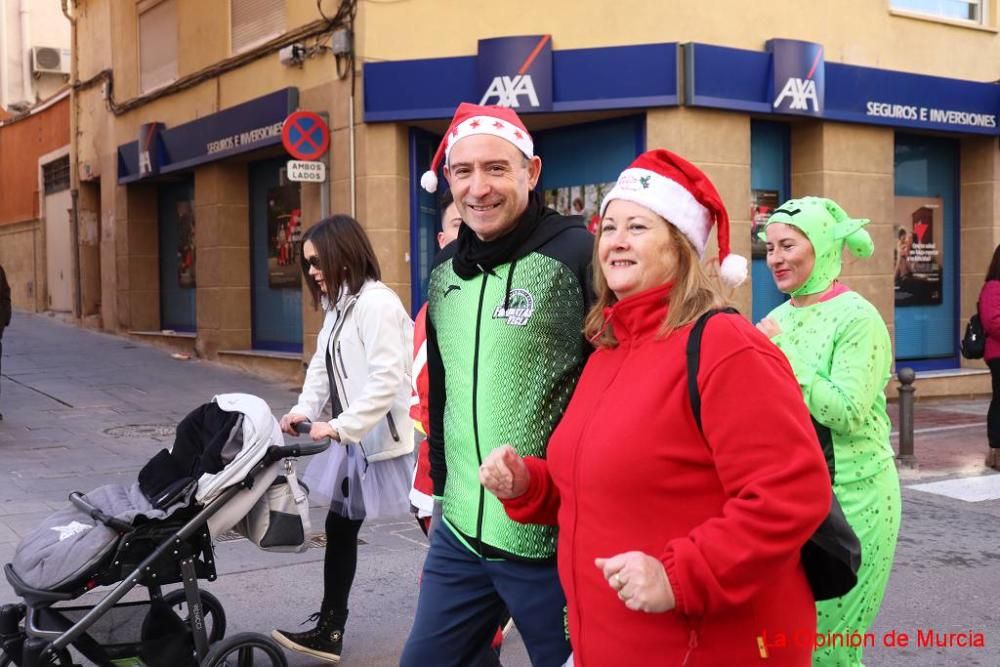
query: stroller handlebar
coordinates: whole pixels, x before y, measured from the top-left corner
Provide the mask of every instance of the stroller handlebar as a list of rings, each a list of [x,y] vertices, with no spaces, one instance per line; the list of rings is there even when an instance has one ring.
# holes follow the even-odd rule
[[[268,458],[272,461],[277,461],[286,458],[296,458],[304,456],[312,456],[323,452],[330,446],[331,442],[329,438],[318,442],[306,443],[298,443],[280,446],[272,445],[268,450]],[[303,420],[292,425],[294,430],[300,435],[309,435],[312,426],[312,422],[308,420]]]
[[[121,533],[131,532],[134,528],[129,523],[108,515],[95,506],[91,504],[81,492],[75,491],[69,494],[69,499],[72,504],[91,518]]]
[[[321,441],[313,443],[294,444],[279,446],[274,444],[268,448],[268,459],[273,462],[286,458],[296,458],[315,455],[324,452],[330,445],[330,439],[325,439]]]

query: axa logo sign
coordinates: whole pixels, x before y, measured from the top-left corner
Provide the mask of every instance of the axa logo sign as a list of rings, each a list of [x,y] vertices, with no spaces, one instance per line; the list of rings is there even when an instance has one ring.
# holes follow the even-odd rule
[[[772,107],[779,112],[818,116],[823,113],[824,103],[825,70],[822,45],[798,40],[774,39],[767,42],[767,48],[771,52],[773,74],[771,83],[774,93],[772,97]]]
[[[516,75],[512,77],[504,75],[495,77],[480,101],[479,105],[488,105],[492,104],[516,109],[521,107],[521,97],[524,96],[527,107],[537,108],[541,105],[530,74]]]
[[[780,107],[788,99],[788,109],[806,111],[810,109],[818,114],[821,110],[817,94],[816,84],[814,80],[791,77],[786,82],[780,93],[773,103],[774,108]]]
[[[483,105],[495,105],[508,107],[523,111],[549,111],[552,107],[552,64],[551,35],[534,35],[480,40],[477,58],[478,89],[483,91],[479,103]]]
[[[138,172],[141,177],[151,176],[158,174],[161,160],[160,149],[160,133],[164,127],[162,123],[153,122],[140,125],[138,141]]]

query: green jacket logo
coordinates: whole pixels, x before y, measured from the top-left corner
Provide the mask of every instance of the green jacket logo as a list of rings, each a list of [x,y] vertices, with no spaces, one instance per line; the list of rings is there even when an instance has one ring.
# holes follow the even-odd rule
[[[534,300],[531,294],[527,291],[523,289],[515,289],[511,290],[506,300],[507,304],[506,309],[503,301],[497,305],[493,313],[493,319],[505,319],[509,325],[516,326],[525,326],[533,313],[534,307]]]

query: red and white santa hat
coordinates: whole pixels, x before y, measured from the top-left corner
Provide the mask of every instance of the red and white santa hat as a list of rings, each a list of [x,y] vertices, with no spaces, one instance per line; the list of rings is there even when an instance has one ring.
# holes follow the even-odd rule
[[[621,173],[614,187],[603,199],[600,210],[602,218],[611,200],[623,199],[646,207],[678,228],[693,244],[700,256],[704,254],[711,227],[716,224],[720,263],[720,276],[727,286],[735,287],[746,280],[748,273],[747,258],[730,253],[730,233],[728,213],[716,188],[702,171],[681,157],[664,149],[657,149],[639,155],[628,168]]]
[[[422,175],[420,181],[422,187],[429,192],[435,192],[438,184],[436,172],[447,159],[453,146],[462,139],[472,135],[485,134],[496,136],[509,141],[528,159],[534,156],[532,138],[515,112],[509,108],[494,106],[485,106],[468,103],[461,103],[455,113],[450,125],[433,158],[429,170]]]

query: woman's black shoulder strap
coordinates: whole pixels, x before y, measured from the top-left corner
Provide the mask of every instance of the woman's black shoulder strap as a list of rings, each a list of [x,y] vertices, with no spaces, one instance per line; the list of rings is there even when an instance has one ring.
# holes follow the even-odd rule
[[[691,329],[687,343],[686,350],[688,391],[693,415],[699,430],[703,433],[701,416],[700,412],[701,402],[697,379],[700,363],[700,356],[701,342],[705,326],[710,318],[719,313],[727,313],[738,314],[739,311],[734,308],[729,307],[718,309],[712,309],[700,316]]]

